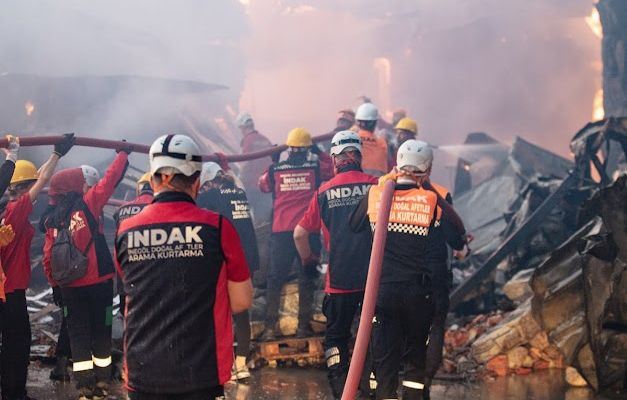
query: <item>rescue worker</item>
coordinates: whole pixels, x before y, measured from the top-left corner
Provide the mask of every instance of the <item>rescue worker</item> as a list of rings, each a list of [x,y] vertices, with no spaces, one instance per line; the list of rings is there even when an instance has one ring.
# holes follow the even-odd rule
[[[286,143],[288,147],[288,156],[286,160],[272,164],[259,180],[259,186],[262,192],[273,193],[273,220],[270,247],[271,258],[267,280],[267,302],[265,331],[261,339],[267,341],[275,340],[279,309],[280,293],[283,284],[287,281],[292,264],[297,260],[299,279],[299,312],[297,337],[307,337],[313,333],[309,323],[312,316],[313,295],[315,280],[319,273],[313,263],[301,264],[294,242],[293,235],[295,227],[304,214],[310,200],[322,182],[329,179],[333,176],[332,160],[313,143],[309,132],[302,128],[295,128],[289,132]],[[310,239],[314,254],[320,254],[320,235],[311,235]]]
[[[136,184],[136,198],[119,207],[113,216],[113,218],[116,224],[116,230],[118,229],[121,222],[126,219],[141,212],[143,208],[152,202],[153,198],[153,191],[150,182],[150,173],[148,172],[140,177]],[[116,288],[120,298],[119,309],[123,316],[124,313],[125,305],[125,296],[121,279],[118,275]]]
[[[396,154],[400,146],[406,141],[412,139],[416,139],[418,132],[418,126],[416,121],[410,118],[404,117],[398,121],[395,125],[395,136],[393,139],[394,144],[390,146],[390,164],[394,167],[396,164]]]
[[[259,189],[257,185],[260,171],[264,171],[268,168],[272,161],[270,157],[265,157],[260,159],[249,161],[242,164],[240,171],[240,177],[243,184],[243,188],[246,192],[253,210],[258,221],[271,221],[272,205],[270,200]],[[256,129],[254,121],[251,115],[246,112],[242,112],[237,116],[236,123],[242,135],[240,145],[242,154],[252,153],[267,149],[273,146],[270,140]]]
[[[371,103],[367,102],[360,105],[355,116],[359,130],[359,135],[362,142],[362,157],[363,155],[362,165],[364,172],[376,176],[381,176],[387,173],[389,169],[388,162],[388,145],[384,138],[379,137],[374,133],[377,126],[377,121],[379,117],[377,107]]]
[[[83,276],[61,286],[61,295],[65,309],[73,363],[73,375],[76,381],[80,399],[100,399],[106,397],[112,370],[111,343],[113,281],[115,271],[112,258],[103,233],[103,225],[101,217],[103,209],[123,177],[128,165],[128,156],[132,148],[121,149],[103,177],[90,188],[88,184],[94,182],[86,177],[86,167],[71,168],[58,171],[51,179],[49,194],[55,206],[46,219],[46,231],[43,263],[45,272],[52,286],[59,286],[53,277],[53,272],[58,266],[52,265],[53,259],[52,255],[56,238],[62,228],[69,230],[72,243],[87,259],[87,268]]]
[[[330,151],[333,161],[335,177],[322,184],[310,201],[307,211],[294,230],[294,240],[304,268],[315,267],[319,262],[319,254],[313,252],[309,245],[311,234],[317,234],[322,230],[326,248],[329,253],[329,264],[325,280],[325,297],[323,303],[323,312],[327,320],[324,346],[329,380],[334,398],[340,399],[348,373],[349,359],[349,342],[351,338],[351,328],[355,315],[359,312],[364,292],[370,256],[370,236],[368,232],[353,233],[347,223],[350,214],[366,194],[370,185],[377,183],[377,178],[366,174],[361,170],[361,142],[359,136],[351,131],[341,131],[333,137]]]
[[[416,121],[410,118],[406,117],[400,120],[395,126],[395,128],[398,148],[407,140],[416,139],[418,132],[418,126]]]
[[[124,220],[139,213],[146,206],[152,202],[153,198],[153,191],[150,182],[150,173],[148,172],[140,177],[136,184],[136,198],[126,203],[119,208],[113,216],[113,218],[116,223],[116,228],[119,227],[120,223]]]
[[[449,264],[449,247],[462,250],[453,250],[454,257],[462,260],[466,255],[463,251],[465,244],[470,243],[473,239],[472,235],[467,234],[464,242],[451,222],[443,213],[442,209],[438,206],[434,225],[429,235],[425,261],[433,266],[432,270],[437,272],[434,276],[432,285],[435,310],[429,336],[425,360],[425,386],[423,396],[424,400],[430,399],[430,386],[441,364],[443,351],[446,320],[449,308],[449,291],[451,283]],[[429,180],[430,189],[435,191],[452,206],[452,197],[448,189]]]
[[[25,160],[17,160],[8,191],[10,199],[3,214],[3,225],[10,225],[15,233],[14,240],[0,250],[0,255],[6,279],[4,286],[6,301],[1,307],[0,317],[3,321],[2,328],[1,377],[2,400],[27,399],[26,389],[27,373],[30,354],[31,332],[26,300],[26,290],[29,286],[31,275],[30,249],[34,231],[29,219],[33,209],[33,205],[44,186],[49,182],[59,159],[71,149],[75,140],[73,134],[67,134],[62,141],[54,146],[54,151],[39,171],[32,162]]]
[[[7,148],[2,148],[2,151],[5,153],[6,159],[0,167],[0,198],[4,195],[10,184],[13,174],[19,151],[19,138],[11,135],[7,135]],[[15,235],[11,228],[4,225],[0,226],[0,246],[5,246],[11,242]],[[0,264],[0,302],[4,302],[6,299],[4,291],[4,283],[6,279],[1,263]],[[2,321],[0,318],[0,328],[1,330]]]
[[[50,373],[50,379],[57,381],[70,381],[70,376],[68,372],[69,361],[71,358],[71,349],[68,330],[66,313],[62,312],[58,338],[55,348],[55,354],[56,362],[55,366]],[[99,181],[100,177],[99,171],[92,166],[86,165],[81,165],[81,170],[87,189],[89,189]],[[48,206],[41,216],[38,227],[40,231],[45,235],[47,231],[46,225],[46,221],[49,215],[53,213],[56,208],[55,200],[49,196],[49,202]],[[53,301],[61,310],[65,310],[65,305],[62,298],[61,289],[55,282],[48,279],[53,289]]]
[[[354,126],[355,122],[355,112],[350,109],[343,109],[338,111],[338,115],[336,121],[336,126],[331,131],[326,134],[327,135],[335,134],[342,131],[350,130]],[[331,140],[329,140],[319,144],[325,151],[330,149],[331,145]]]
[[[200,184],[201,160],[200,149],[192,139],[184,135],[163,135],[154,142],[149,150],[151,181],[155,194],[153,202],[140,213],[122,222],[117,233],[115,248],[118,269],[123,279],[127,296],[126,329],[124,336],[124,361],[126,368],[126,384],[130,399],[208,399],[223,398],[223,384],[231,377],[233,343],[231,313],[239,313],[249,308],[252,302],[252,288],[249,272],[237,232],[229,220],[216,213],[202,209],[195,204]]]
[[[392,173],[381,178],[379,185],[371,187],[366,200],[362,201],[350,219],[351,228],[356,231],[368,230],[370,226],[377,230],[377,213],[384,182],[389,179],[397,181],[392,203],[380,283],[373,324],[372,353],[377,384],[376,399],[396,399],[400,366],[404,366],[401,396],[404,400],[422,399],[425,380],[424,372],[426,344],[435,311],[434,290],[434,281],[446,274],[441,265],[430,263],[426,257],[429,253],[429,246],[442,246],[445,238],[440,238],[441,243],[434,243],[435,238],[431,237],[438,216],[437,193],[426,189],[433,159],[433,152],[427,143],[409,139],[399,149],[397,156],[397,166]],[[464,236],[458,231],[455,243],[464,243]]]
[[[201,187],[197,202],[199,207],[213,211],[227,218],[233,225],[238,233],[251,274],[259,268],[259,251],[249,203],[245,191],[236,184],[233,176],[225,172],[218,163],[208,162],[203,165],[200,177]],[[237,343],[235,360],[232,380],[242,380],[251,377],[247,365],[247,358],[250,353],[250,342],[251,332],[249,312],[247,310],[233,315],[235,327],[235,338]]]

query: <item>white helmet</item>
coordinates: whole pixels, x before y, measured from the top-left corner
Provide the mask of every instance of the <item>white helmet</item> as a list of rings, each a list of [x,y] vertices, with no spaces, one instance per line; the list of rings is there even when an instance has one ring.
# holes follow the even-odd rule
[[[240,128],[245,126],[254,125],[254,122],[252,116],[247,112],[242,112],[237,116],[236,121],[236,125]]]
[[[335,134],[331,142],[330,155],[333,156],[341,154],[344,150],[349,149],[355,150],[361,152],[362,150],[361,140],[358,134],[349,130],[341,131]]]
[[[214,180],[218,173],[218,172],[223,171],[219,164],[212,162],[205,162],[202,167],[202,171],[200,177],[200,182],[201,186],[210,181]]]
[[[179,173],[189,177],[202,169],[202,161],[201,152],[195,141],[186,135],[164,135],[155,140],[149,150],[150,171],[153,175],[159,172],[172,173]],[[169,171],[160,171],[165,169]]]
[[[367,121],[374,121],[378,120],[378,109],[374,104],[370,103],[362,103],[358,108],[355,117],[356,120]]]
[[[397,166],[400,170],[404,167],[409,166],[414,168],[421,172],[426,172],[432,164],[433,160],[433,151],[429,145],[429,144],[423,141],[415,140],[411,139],[406,141],[399,147],[397,155]]]
[[[96,185],[100,179],[100,175],[97,169],[91,166],[87,165],[81,165],[81,169],[86,183],[89,187],[92,187]]]

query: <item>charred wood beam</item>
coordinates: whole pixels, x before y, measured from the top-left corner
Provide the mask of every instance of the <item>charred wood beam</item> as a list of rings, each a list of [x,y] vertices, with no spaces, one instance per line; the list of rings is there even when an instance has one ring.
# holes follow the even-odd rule
[[[544,221],[549,214],[559,203],[569,190],[573,188],[579,181],[579,173],[575,170],[568,175],[554,193],[547,197],[526,221],[503,242],[500,246],[486,261],[482,266],[478,269],[465,281],[453,291],[450,297],[450,303],[451,309],[454,309],[464,301],[469,294],[481,284],[498,265],[502,261],[524,241],[537,231],[537,229]]]

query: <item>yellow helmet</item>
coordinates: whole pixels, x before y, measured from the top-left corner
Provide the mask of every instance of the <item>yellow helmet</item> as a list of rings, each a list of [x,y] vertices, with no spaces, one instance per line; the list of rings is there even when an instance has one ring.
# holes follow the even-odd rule
[[[138,193],[141,189],[142,189],[144,185],[148,183],[149,184],[151,180],[151,176],[152,176],[150,172],[147,172],[141,176],[138,180],[136,184]]]
[[[313,144],[310,133],[306,129],[302,128],[293,128],[288,134],[286,145],[290,147],[309,147]]]
[[[404,130],[412,132],[416,135],[418,132],[418,126],[416,121],[410,118],[405,117],[405,118],[400,119],[395,128]]]
[[[38,171],[36,167],[32,162],[25,160],[17,160],[15,164],[15,168],[10,183],[15,184],[27,181],[36,180],[38,179]]]

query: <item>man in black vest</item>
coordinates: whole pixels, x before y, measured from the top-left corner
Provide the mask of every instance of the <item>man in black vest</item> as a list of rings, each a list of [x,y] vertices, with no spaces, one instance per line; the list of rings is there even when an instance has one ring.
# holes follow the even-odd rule
[[[314,253],[309,245],[310,234],[318,234],[322,230],[330,257],[325,286],[326,295],[323,304],[323,312],[327,319],[324,347],[328,370],[328,376],[334,397],[340,399],[348,372],[349,348],[352,322],[360,308],[363,297],[370,255],[370,236],[367,232],[353,233],[347,223],[351,213],[366,194],[370,185],[376,184],[377,178],[363,172],[361,166],[361,141],[358,135],[350,130],[337,133],[332,139],[330,153],[333,159],[335,177],[321,185],[311,200],[307,211],[294,230],[294,239],[304,268],[315,267],[319,261],[319,254]]]
[[[157,139],[150,148],[151,183],[155,193],[155,200],[140,213],[122,222],[116,238],[116,257],[125,288],[126,302],[124,349],[126,384],[130,399],[161,399],[165,398],[207,399],[222,398],[224,385],[231,377],[233,339],[231,313],[239,313],[249,308],[252,302],[252,289],[250,275],[237,233],[229,220],[213,212],[199,208],[194,201],[198,193],[201,164],[200,150],[192,139],[183,135],[166,135]]]

